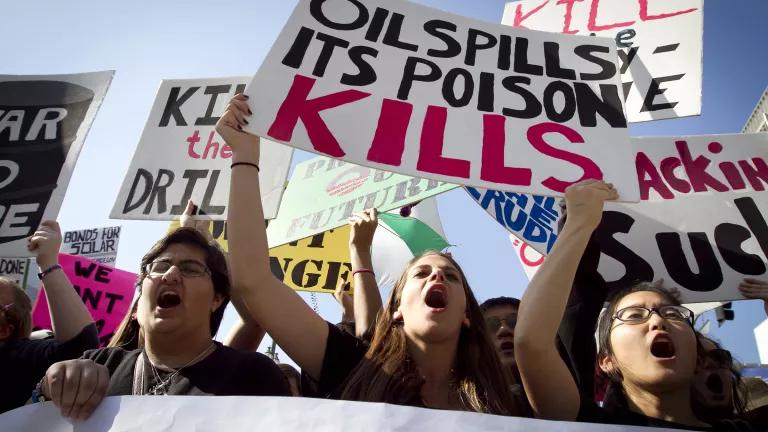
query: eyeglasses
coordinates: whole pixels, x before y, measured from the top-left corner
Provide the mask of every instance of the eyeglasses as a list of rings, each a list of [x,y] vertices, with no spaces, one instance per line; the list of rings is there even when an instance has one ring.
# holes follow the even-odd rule
[[[517,314],[510,314],[505,317],[501,318],[494,317],[490,317],[486,318],[486,325],[488,329],[492,332],[497,332],[501,328],[502,322],[505,322],[507,327],[510,329],[514,329],[516,325]]]
[[[186,260],[176,263],[174,263],[168,260],[158,260],[145,264],[143,269],[144,273],[151,277],[160,277],[167,273],[173,266],[177,267],[182,275],[186,277],[200,277],[210,273],[210,270],[205,265],[193,260]]]
[[[656,308],[648,308],[637,306],[628,307],[617,311],[612,318],[630,324],[639,324],[647,321],[654,312],[666,320],[685,321],[692,325],[693,323],[693,312],[683,306],[669,305],[664,305]]]

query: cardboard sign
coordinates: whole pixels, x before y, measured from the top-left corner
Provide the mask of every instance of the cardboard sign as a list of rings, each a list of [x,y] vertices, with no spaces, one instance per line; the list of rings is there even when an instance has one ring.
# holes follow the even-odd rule
[[[106,264],[113,267],[115,263],[120,236],[120,226],[96,228],[64,232],[61,252],[66,254],[82,256],[103,264]]]
[[[117,219],[138,219],[171,220],[182,215],[189,199],[198,204],[200,213],[212,219],[225,220],[230,178],[229,171],[232,155],[231,149],[215,131],[215,125],[231,97],[243,92],[250,77],[177,80],[166,80],[162,82],[138,146],[110,216]],[[276,215],[292,156],[292,149],[262,139],[259,178],[265,217],[272,218]]]
[[[458,186],[439,181],[415,178],[356,165],[333,159],[322,157],[318,157],[301,163],[296,166],[285,193],[277,218],[270,222],[267,230],[269,245],[273,247],[297,240],[347,224],[348,217],[357,212],[376,207],[382,212],[403,206],[455,188]]]
[[[29,256],[26,239],[35,231],[42,221],[56,219],[83,143],[112,79],[114,71],[98,72],[67,75],[0,75],[0,256],[19,257]]]
[[[701,114],[703,35],[703,0],[677,0],[673,1],[641,0],[567,0],[563,1],[547,0],[524,0],[507,3],[501,23],[513,26],[567,34],[603,36],[613,38],[618,49],[627,117],[630,122],[638,122],[696,115]]]
[[[99,336],[102,346],[109,342],[117,327],[129,309],[134,294],[137,275],[126,271],[106,266],[86,258],[63,254],[59,254],[59,261],[66,275],[80,296],[94,319],[99,330]],[[34,307],[32,315],[34,327],[52,329],[45,291],[41,290]]]
[[[680,288],[684,302],[709,302],[743,299],[736,287],[744,277],[765,278],[768,273],[768,202],[765,198],[765,191],[768,186],[768,134],[748,134],[634,139],[637,180],[643,201],[637,204],[607,203],[598,235],[602,253],[599,270],[611,287],[625,286],[636,280],[651,281],[663,278],[668,284]],[[521,237],[541,253],[548,253],[559,216],[559,206],[549,206],[549,216],[536,218],[548,235],[526,236],[520,214],[527,213],[529,220],[534,212],[525,210],[530,202],[544,202],[546,198],[468,188],[471,196],[492,216],[511,232]]]
[[[447,182],[548,195],[561,195],[566,186],[583,178],[604,178],[618,186],[622,200],[637,201],[637,190],[625,167],[630,166],[629,142],[622,102],[619,68],[613,39],[561,35],[491,24],[454,15],[401,0],[311,1],[301,0],[247,90],[253,114],[247,131],[305,150],[388,171]]]
[[[0,276],[12,279],[22,287],[25,286],[27,277],[31,263],[29,258],[19,257],[21,258],[0,258]]]

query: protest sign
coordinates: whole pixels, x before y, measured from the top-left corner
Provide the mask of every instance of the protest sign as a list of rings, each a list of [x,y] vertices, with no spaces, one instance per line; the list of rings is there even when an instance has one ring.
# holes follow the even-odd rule
[[[35,431],[58,432],[92,431],[109,432],[137,431],[148,432],[193,431],[221,432],[251,430],[303,432],[308,430],[333,432],[346,431],[364,432],[373,431],[433,430],[438,423],[442,432],[488,431],[493,432],[511,431],[606,432],[659,432],[671,429],[540,420],[530,418],[503,416],[460,411],[429,409],[379,403],[359,402],[310,398],[227,396],[166,396],[162,397],[132,396],[112,396],[104,399],[88,420],[74,421],[63,418],[52,402],[31,404],[0,415],[0,422],[7,431]]]
[[[703,37],[703,0],[677,0],[673,2],[648,0],[613,0],[609,1],[591,0],[524,0],[507,3],[501,23],[513,26],[573,35],[593,35],[614,38],[618,51],[628,122],[638,122],[696,115],[701,113]]]
[[[670,285],[679,287],[685,302],[698,302],[743,299],[736,286],[746,277],[767,277],[768,246],[768,201],[764,199],[768,181],[768,134],[755,134],[723,135],[633,139],[637,180],[643,202],[636,204],[607,203],[597,236],[602,252],[599,270],[611,287],[623,286],[637,280],[653,281],[662,278]],[[551,249],[560,208],[552,203],[543,210],[534,211],[531,202],[545,203],[547,198],[472,188],[466,188],[471,196],[503,226],[529,243],[532,247],[545,254]],[[537,225],[531,236],[526,233],[527,221],[535,218]]]
[[[510,240],[516,253],[516,255],[519,260],[528,279],[531,280],[536,272],[544,261],[544,256],[514,235],[510,233]]]
[[[109,217],[119,219],[138,219],[171,220],[182,215],[189,199],[199,204],[199,212],[213,219],[225,220],[230,178],[229,172],[232,155],[231,149],[215,131],[215,125],[229,100],[235,94],[242,93],[251,77],[232,77],[204,79],[170,80],[162,81],[134,156],[111,213]],[[272,218],[276,215],[292,156],[292,149],[262,139],[259,178],[265,217]]]
[[[253,114],[245,130],[295,147],[370,167],[447,182],[548,195],[561,195],[566,186],[583,178],[604,178],[616,184],[622,200],[637,201],[636,186],[625,170],[631,163],[614,40],[603,38],[568,36],[492,24],[461,17],[402,0],[368,0],[321,2],[301,0],[247,89]]]
[[[112,79],[113,71],[98,72],[66,75],[0,75],[0,256],[11,257],[29,256],[26,239],[35,231],[42,221],[56,219],[83,143]]]
[[[66,254],[82,256],[103,264],[114,267],[120,235],[120,226],[95,228],[64,232],[61,252]]]
[[[10,278],[21,286],[24,287],[26,283],[27,276],[30,272],[28,270],[32,264],[30,258],[21,257],[17,258],[0,258],[0,276]]]
[[[406,205],[455,188],[455,185],[435,180],[420,179],[352,164],[338,160],[324,157],[316,157],[296,165],[294,171],[283,198],[278,217],[271,221],[267,229],[269,247],[277,246],[347,224],[347,219],[354,213],[376,207],[382,212]]]
[[[86,258],[63,254],[59,254],[59,262],[64,272],[82,299],[98,327],[101,344],[105,345],[109,340],[130,306],[133,296],[137,279],[136,274],[106,266]],[[34,307],[32,317],[34,327],[51,329],[51,324],[47,301],[44,290],[41,290]]]
[[[352,283],[352,271],[348,244],[349,238],[349,225],[344,226],[314,235],[310,237],[269,249],[270,265],[273,275],[295,290],[316,292],[333,293],[339,281],[343,280]]]

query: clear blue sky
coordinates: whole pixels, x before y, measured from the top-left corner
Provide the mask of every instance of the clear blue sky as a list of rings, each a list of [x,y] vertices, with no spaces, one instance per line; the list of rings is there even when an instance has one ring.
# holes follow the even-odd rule
[[[83,148],[58,220],[65,230],[118,224],[124,227],[116,266],[135,271],[142,255],[166,230],[166,222],[114,221],[107,217],[137,144],[161,79],[249,75],[255,72],[297,2],[293,0],[146,1],[110,2],[91,0],[64,2],[57,0],[16,1],[2,0],[3,22],[0,74],[46,74],[83,72],[110,69],[117,70],[115,78]],[[631,126],[633,136],[739,133],[768,82],[768,58],[765,54],[765,20],[768,15],[768,0],[705,0],[703,116]],[[448,239],[457,246],[453,249],[480,300],[501,295],[519,296],[528,282],[514,255],[506,233],[461,191],[455,190],[439,197],[439,206]],[[752,329],[765,318],[760,302],[751,301],[735,304],[737,319],[711,331],[743,362],[758,362]],[[423,4],[490,22],[500,22],[504,0],[419,0]],[[330,321],[339,320],[340,312],[329,295],[319,298],[319,311]],[[298,154],[294,161],[308,159],[308,154]]]

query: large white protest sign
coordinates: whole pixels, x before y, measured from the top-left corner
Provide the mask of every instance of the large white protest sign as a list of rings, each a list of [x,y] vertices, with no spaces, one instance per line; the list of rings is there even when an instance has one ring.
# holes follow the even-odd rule
[[[188,200],[192,199],[198,205],[199,213],[215,220],[226,219],[230,177],[229,172],[232,155],[231,149],[215,131],[215,125],[229,100],[233,95],[243,92],[250,77],[229,77],[204,79],[166,80],[162,82],[134,156],[110,216],[119,219],[140,219],[171,220],[183,214]],[[292,157],[292,149],[262,139],[259,178],[265,217],[272,218],[276,215]]]
[[[685,302],[720,301],[742,299],[737,287],[744,277],[768,278],[768,202],[765,191],[768,186],[768,133],[755,134],[724,135],[633,139],[636,173],[642,201],[636,204],[607,203],[597,236],[602,252],[599,270],[611,287],[618,287],[638,280],[651,281],[663,278],[669,284],[679,287]],[[560,212],[558,205],[545,205],[548,198],[472,188],[467,188],[470,195],[503,226],[546,255],[553,244]]]
[[[567,185],[584,178],[603,178],[615,183],[624,201],[637,201],[637,187],[627,173],[631,155],[622,103],[620,76],[613,39],[562,35],[487,23],[454,15],[401,0],[318,1],[301,0],[246,91],[254,115],[245,130],[295,147],[363,165],[413,176],[455,183],[560,196]]]
[[[29,256],[26,239],[35,231],[42,221],[56,219],[83,143],[112,79],[113,71],[65,75],[0,75],[0,256],[9,257]]]
[[[0,425],[7,431],[85,432],[172,432],[201,431],[216,432],[245,431],[334,432],[401,431],[423,431],[434,430],[437,424],[442,432],[486,431],[577,432],[658,432],[672,429],[552,421],[445,410],[437,410],[387,404],[308,398],[272,397],[201,396],[124,396],[105,398],[87,421],[76,421],[64,419],[52,402],[28,405],[0,415]]]
[[[673,1],[645,0],[612,0],[608,1],[592,0],[523,0],[506,4],[502,24],[568,34],[601,36],[614,38],[618,49],[626,107],[627,118],[631,122],[636,122],[697,115],[701,112],[703,35],[703,0],[677,0]]]
[[[62,240],[61,252],[66,254],[82,256],[101,263],[114,267],[119,243],[121,226],[114,226],[112,227],[107,227],[78,230],[65,232]]]

